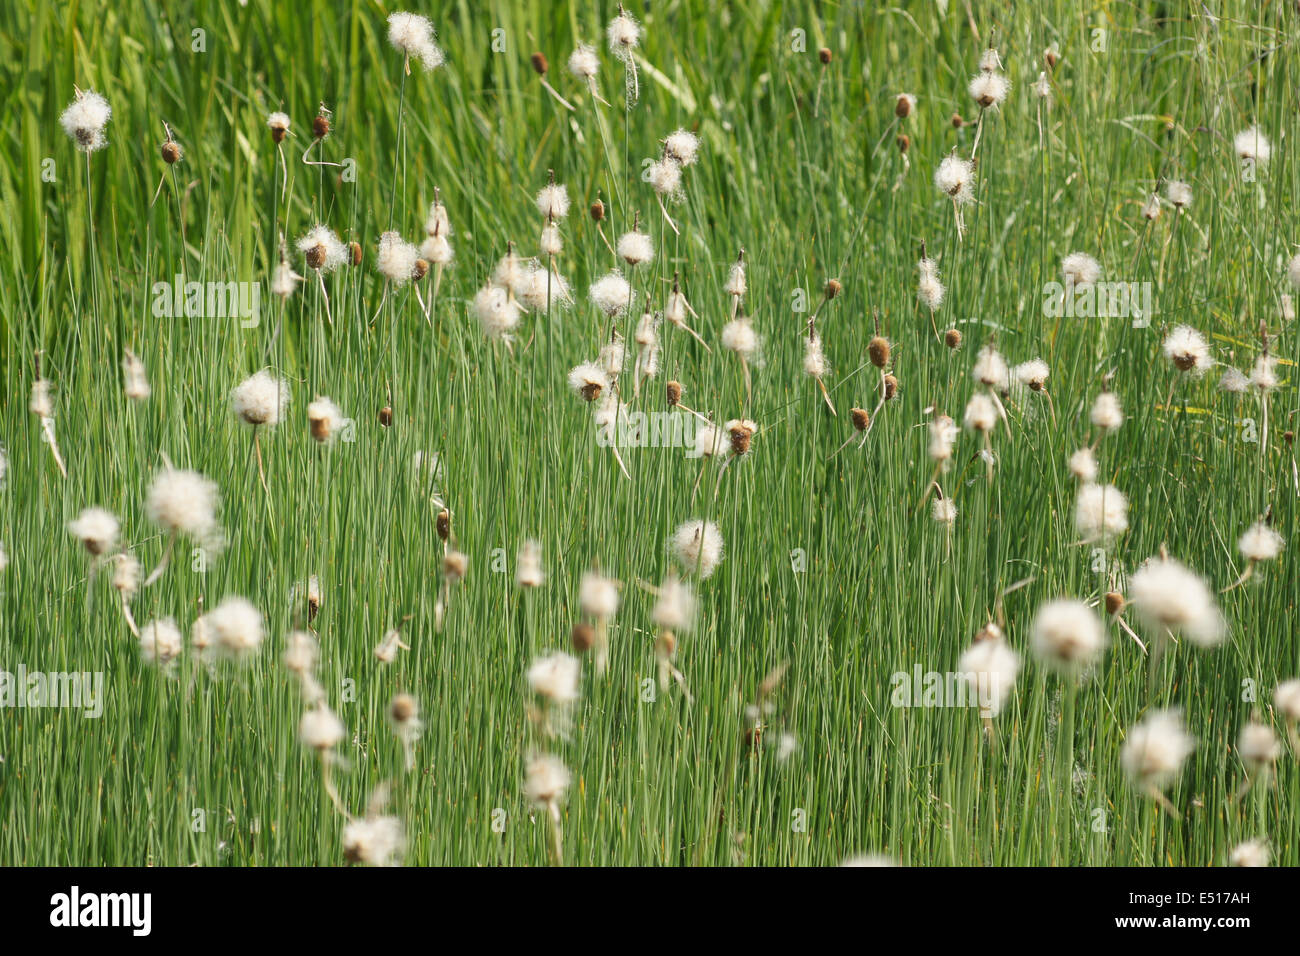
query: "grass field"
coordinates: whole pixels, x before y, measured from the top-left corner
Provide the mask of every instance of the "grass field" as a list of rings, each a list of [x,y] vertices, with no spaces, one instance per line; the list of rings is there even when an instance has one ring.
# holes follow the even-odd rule
[[[0,858],[4,864],[339,865],[349,861],[455,865],[826,865],[866,857],[909,865],[1209,865],[1300,862],[1296,720],[1300,658],[1294,552],[1249,562],[1237,540],[1261,519],[1290,544],[1297,534],[1295,324],[1288,316],[1300,219],[1295,210],[1299,14],[1292,3],[715,4],[694,0],[628,6],[642,30],[627,67],[606,43],[616,5],[523,1],[425,6],[446,61],[432,71],[389,44],[388,4],[190,3],[15,2],[0,12],[0,360],[4,377],[0,685]],[[1154,316],[1051,315],[1050,288],[1071,252],[1096,258],[1102,279],[1149,292]],[[758,427],[701,458],[682,448],[597,441],[620,401],[684,428],[749,419]],[[221,534],[172,536],[147,496],[172,463],[215,481]],[[567,304],[552,286],[511,325],[545,222],[535,199],[551,172],[573,200],[552,263],[574,292]],[[389,228],[419,247],[434,199],[444,203],[455,261],[412,282],[386,280],[378,243]],[[103,675],[99,717],[81,707],[19,706],[18,670]],[[985,712],[960,697],[974,639],[1019,657],[1018,676]],[[258,309],[175,310],[172,282],[257,284]],[[105,147],[85,153],[59,122],[81,89],[111,105]],[[361,248],[362,262],[317,275],[296,244],[318,222]],[[618,333],[628,352],[590,404],[566,380]],[[265,396],[230,393],[261,369],[287,381],[289,402],[253,428]],[[688,520],[716,522],[724,554],[674,554],[673,535]],[[632,308],[610,316],[587,291],[613,268],[631,280]],[[580,582],[593,568],[621,583],[617,613],[600,620]],[[535,660],[562,650],[582,660],[573,702],[562,657],[548,681],[526,679]],[[684,329],[639,321],[669,309],[674,273],[694,312]],[[342,409],[330,442],[315,441],[307,407],[323,395]],[[1163,550],[1203,578],[1140,579],[1139,567]],[[635,226],[650,237],[654,259],[630,266],[611,246]],[[1107,388],[1123,403],[1125,422],[1107,433],[1093,424],[1094,400]],[[933,312],[917,295],[923,248],[947,293]],[[1175,707],[1196,747],[1187,756],[1173,731],[1133,729]],[[121,521],[115,541],[70,523],[94,505]],[[544,583],[516,583],[524,541],[539,543]],[[698,137],[698,157],[664,158],[664,137],[681,128]],[[581,42],[600,57],[592,87],[565,68]],[[962,430],[936,463],[930,425],[944,413]],[[809,320],[815,312],[826,394],[806,369]],[[223,599],[251,601],[260,627],[232,612],[205,649]],[[151,395],[128,398],[127,350],[142,362]],[[273,295],[282,234],[297,288]],[[1015,365],[1041,357],[1051,374],[998,371],[985,346]],[[171,552],[160,577],[121,592],[132,556],[146,576]],[[414,697],[422,727],[390,717],[397,694]],[[1095,447],[1096,480],[1077,480],[1067,462]],[[320,643],[315,665],[292,672],[283,652],[309,648]],[[948,156],[979,162],[944,182],[934,174]],[[674,574],[695,594],[692,628],[683,601],[673,601]],[[184,644],[173,652],[152,623],[170,618]],[[292,123],[279,150],[267,122],[276,110]],[[943,693],[898,706],[933,674]],[[682,181],[661,207],[651,173]],[[1229,366],[1253,377],[1239,392],[1221,386]],[[731,271],[743,248],[746,292],[736,297]],[[332,128],[317,142],[311,126],[323,103]],[[957,507],[951,524],[934,519],[937,496]],[[201,493],[167,512],[202,513]],[[144,655],[131,619],[162,652]],[[529,60],[547,56],[549,93]]]

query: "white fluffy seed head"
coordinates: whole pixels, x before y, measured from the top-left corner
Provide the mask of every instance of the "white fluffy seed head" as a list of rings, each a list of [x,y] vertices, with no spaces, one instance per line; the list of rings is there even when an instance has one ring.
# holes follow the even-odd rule
[[[539,755],[530,759],[526,768],[524,791],[529,800],[539,807],[550,809],[555,808],[563,799],[570,782],[570,773],[559,758],[549,755]]]
[[[1277,358],[1267,354],[1262,354],[1256,359],[1249,378],[1249,384],[1261,392],[1267,392],[1276,388],[1279,382],[1276,372]]]
[[[1225,368],[1218,384],[1218,389],[1226,393],[1235,394],[1243,394],[1248,391],[1250,384],[1248,377],[1239,370],[1230,366]]]
[[[1224,639],[1225,622],[1215,602],[1213,593],[1203,578],[1173,558],[1154,557],[1147,560],[1132,576],[1129,583],[1129,597],[1141,617],[1147,625],[1159,634],[1182,634],[1201,647],[1214,647]]]
[[[304,254],[308,267],[326,273],[333,271],[348,261],[349,255],[348,248],[339,238],[335,232],[326,226],[318,224],[301,237],[296,244],[299,251]]]
[[[697,160],[700,143],[699,137],[685,129],[679,128],[664,139],[664,151],[665,157],[675,162],[681,167],[685,168],[691,165]]]
[[[567,62],[567,66],[571,74],[580,79],[593,80],[599,69],[599,59],[594,47],[590,45],[583,44],[573,51]]]
[[[1130,729],[1121,751],[1121,763],[1125,771],[1139,788],[1162,790],[1176,779],[1186,759],[1195,748],[1195,739],[1184,730],[1180,712],[1176,710],[1161,710],[1153,713],[1145,720]]]
[[[290,392],[288,383],[285,379],[276,377],[269,370],[261,369],[231,390],[230,397],[231,408],[241,421],[248,425],[273,427],[281,421],[284,413],[290,402]]]
[[[54,410],[52,395],[52,383],[46,379],[37,379],[32,386],[29,401],[29,409],[31,413],[42,419],[53,418]]]
[[[298,282],[303,281],[303,277],[294,272],[293,268],[285,261],[280,261],[272,272],[269,288],[272,294],[284,299],[294,292]]]
[[[824,378],[829,372],[829,363],[824,353],[820,337],[814,334],[805,340],[805,350],[803,362],[803,367],[806,374],[817,379]]]
[[[1178,210],[1186,208],[1192,203],[1192,191],[1189,184],[1180,180],[1170,180],[1166,186],[1166,200]]]
[[[288,131],[290,127],[291,121],[287,113],[280,111],[272,111],[267,118],[267,126],[274,132],[282,134]]]
[[[1228,864],[1232,867],[1247,868],[1268,867],[1270,856],[1268,844],[1264,839],[1254,839],[1242,842],[1233,848],[1228,857]]]
[[[579,681],[581,665],[579,659],[561,651],[557,652],[535,659],[526,673],[527,682],[533,693],[555,705],[567,705],[579,699]]]
[[[298,675],[313,673],[319,654],[319,646],[314,636],[307,631],[295,630],[286,635],[285,648],[282,659],[287,670]]]
[[[1084,602],[1072,599],[1057,599],[1042,605],[1035,614],[1031,631],[1031,647],[1037,657],[1049,667],[1067,673],[1078,673],[1099,659],[1106,646],[1106,635],[1101,620]]]
[[[1274,692],[1274,703],[1277,709],[1289,723],[1295,723],[1300,722],[1300,679],[1293,678],[1278,684]]]
[[[613,618],[618,609],[620,597],[617,582],[594,571],[588,571],[582,577],[579,589],[579,604],[583,615],[596,620],[608,620]]]
[[[107,144],[105,129],[112,115],[111,107],[102,95],[94,91],[79,91],[74,100],[62,113],[59,121],[66,134],[72,139],[78,150],[88,153],[104,148]]]
[[[972,78],[968,86],[968,91],[971,96],[982,109],[998,106],[1004,102],[1010,90],[1010,83],[1006,76],[995,70],[982,71]]]
[[[336,438],[343,426],[344,419],[340,409],[329,397],[318,396],[306,407],[311,437],[319,443],[329,442]]]
[[[611,271],[591,284],[588,291],[588,296],[593,305],[610,317],[621,315],[629,309],[633,300],[632,288],[625,278],[617,271]]]
[[[1206,340],[1198,331],[1186,325],[1181,325],[1174,328],[1166,337],[1162,345],[1162,350],[1165,356],[1179,371],[1200,374],[1207,370],[1213,363]]]
[[[696,605],[694,594],[689,584],[674,576],[668,576],[660,587],[657,601],[652,611],[652,619],[657,626],[675,633],[690,631],[694,624]]]
[[[1072,475],[1082,483],[1087,484],[1095,482],[1098,472],[1098,465],[1094,454],[1090,448],[1084,448],[1078,450],[1071,455],[1068,461],[1068,466]]]
[[[716,523],[699,520],[690,520],[679,525],[671,539],[671,549],[680,566],[688,575],[698,572],[701,579],[706,579],[714,573],[724,556],[724,542]]]
[[[943,303],[946,294],[946,290],[939,278],[937,263],[932,259],[923,257],[918,264],[919,277],[917,294],[919,302],[932,311],[937,311]]]
[[[1238,548],[1243,557],[1252,562],[1275,560],[1283,549],[1285,542],[1283,536],[1263,521],[1258,521],[1245,531],[1238,540]]]
[[[445,267],[451,263],[454,257],[454,250],[449,240],[444,234],[429,235],[420,245],[419,256],[431,265]]]
[[[978,353],[972,369],[972,378],[981,384],[1004,393],[1009,391],[1010,381],[1010,373],[1006,362],[1002,355],[991,345],[985,345]]]
[[[556,270],[538,266],[528,269],[519,293],[522,304],[527,308],[535,312],[544,312],[551,306],[566,307],[572,304],[573,298],[567,280]]]
[[[212,635],[214,646],[225,657],[236,660],[245,660],[255,655],[260,648],[263,637],[262,615],[254,605],[243,597],[233,596],[225,599],[203,617]]]
[[[998,420],[998,413],[995,405],[987,395],[978,392],[971,397],[964,412],[963,421],[966,428],[973,431],[984,433],[993,432]]]
[[[1050,372],[1048,364],[1040,358],[1035,358],[1022,363],[1015,367],[1012,374],[1015,380],[1021,385],[1036,391],[1042,391]]]
[[[1152,193],[1143,204],[1141,208],[1141,215],[1148,221],[1154,221],[1160,217],[1162,210],[1161,202],[1158,194]]]
[[[737,298],[743,297],[747,292],[747,277],[746,270],[743,260],[739,260],[732,265],[723,288],[725,293]]]
[[[536,198],[537,207],[542,215],[549,221],[556,221],[564,219],[568,214],[570,207],[570,199],[566,184],[550,183],[539,191]]]
[[[304,712],[299,722],[299,739],[305,747],[318,751],[325,751],[335,748],[346,736],[346,728],[343,723],[331,709],[319,702],[316,706]]]
[[[475,296],[473,303],[474,312],[485,334],[489,339],[506,340],[519,324],[522,311],[520,303],[511,297],[505,288],[494,285],[489,285],[480,289]]]
[[[1271,765],[1280,757],[1282,750],[1281,745],[1270,726],[1252,720],[1242,728],[1238,740],[1238,751],[1243,761],[1255,771]]]
[[[945,462],[951,458],[954,446],[960,432],[954,420],[946,415],[939,415],[930,422],[928,427],[929,435],[928,455],[937,462]]]
[[[722,329],[721,338],[724,347],[742,357],[748,359],[756,355],[760,346],[760,339],[747,318],[742,317],[727,323]]]
[[[119,523],[117,517],[111,512],[103,508],[91,507],[82,510],[76,519],[68,522],[67,529],[72,536],[78,539],[91,555],[100,556],[111,552],[117,543],[119,531]]]
[[[539,242],[539,247],[542,254],[550,258],[558,257],[563,251],[563,240],[558,228],[552,223],[548,223],[542,230]]]
[[[617,253],[628,265],[634,267],[639,264],[651,262],[654,257],[654,246],[650,235],[634,230],[623,234],[619,239],[616,247]]]
[[[181,652],[183,643],[181,634],[172,617],[151,621],[140,629],[139,642],[141,657],[146,663],[164,665],[175,659]]]
[[[363,863],[376,866],[388,866],[400,858],[404,850],[405,841],[402,823],[399,818],[390,816],[376,816],[351,820],[343,829],[342,843],[346,860],[353,863]]]
[[[665,158],[652,163],[646,170],[646,177],[651,186],[659,196],[671,199],[677,199],[681,192],[682,168],[674,159]]]
[[[971,202],[974,197],[973,187],[974,167],[970,161],[955,155],[949,155],[942,160],[936,170],[934,177],[935,186],[955,203],[961,205]]]
[[[955,523],[958,513],[955,503],[951,498],[936,498],[931,501],[931,516],[934,521],[945,526],[951,526]]]
[[[607,40],[610,51],[615,57],[626,63],[630,63],[634,52],[640,41],[640,26],[634,19],[624,13],[620,14],[611,20],[607,28]]]
[[[151,389],[143,362],[132,351],[128,350],[124,353],[122,364],[124,379],[124,393],[128,399],[139,402],[148,399],[151,393]]]
[[[527,539],[521,544],[517,553],[515,579],[517,586],[524,588],[533,588],[540,587],[545,581],[545,574],[542,564],[542,551],[541,544],[535,540]]]
[[[416,14],[405,12],[393,12],[388,19],[388,39],[393,47],[408,58],[419,60],[426,70],[432,70],[441,65],[445,59],[443,52],[437,44],[432,26],[428,19]]]
[[[586,401],[591,402],[597,399],[611,388],[611,381],[603,367],[591,362],[579,364],[569,371],[567,381],[571,390]]]
[[[1128,501],[1124,494],[1112,485],[1100,485],[1093,483],[1085,483],[1080,488],[1077,495],[1074,516],[1076,529],[1085,542],[1106,541],[1123,534],[1128,528]]]
[[[400,234],[391,230],[383,233],[379,239],[376,263],[378,271],[390,282],[396,285],[401,285],[411,280],[416,274],[416,264],[420,257],[418,248],[401,238]]]
[[[1015,682],[1020,669],[1020,658],[1002,639],[996,638],[977,640],[960,656],[958,670],[975,692],[982,716],[994,717],[1001,712],[1014,689]]]
[[[206,540],[219,531],[215,515],[220,500],[217,484],[197,472],[168,468],[156,473],[148,489],[146,497],[146,513],[152,522],[168,532],[186,534],[201,540]]]
[[[1106,432],[1113,432],[1122,426],[1124,419],[1122,407],[1117,395],[1113,392],[1103,391],[1096,398],[1090,412],[1090,421],[1096,427]]]
[[[1288,261],[1287,270],[1287,277],[1291,284],[1296,287],[1300,287],[1300,253],[1298,253]]]
[[[134,556],[127,552],[120,552],[112,557],[113,571],[111,581],[112,585],[126,601],[132,600],[139,587],[141,570],[140,562]]]
[[[1077,289],[1083,289],[1093,285],[1101,278],[1101,267],[1099,262],[1089,254],[1081,252],[1075,252],[1067,255],[1061,260],[1061,270],[1067,286],[1072,286]]]
[[[1257,126],[1252,126],[1236,134],[1233,142],[1235,154],[1241,159],[1263,164],[1271,158],[1271,144],[1265,135],[1261,132]]]

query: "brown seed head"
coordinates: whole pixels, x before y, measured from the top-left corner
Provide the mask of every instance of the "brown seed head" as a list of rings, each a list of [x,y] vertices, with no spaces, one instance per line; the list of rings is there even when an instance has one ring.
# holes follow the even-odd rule
[[[603,220],[605,213],[605,208],[601,200],[598,199],[590,205],[590,215],[593,220],[598,223]]]
[[[671,631],[664,630],[660,632],[656,640],[656,653],[661,657],[665,659],[670,659],[675,653],[677,641],[674,635]]]
[[[885,399],[890,401],[896,396],[898,389],[898,380],[894,375],[889,374],[884,377]]]
[[[1126,605],[1126,601],[1122,593],[1118,591],[1111,591],[1106,593],[1104,598],[1106,611],[1108,615],[1113,616],[1121,612]]]
[[[429,263],[425,260],[421,258],[416,260],[412,275],[413,281],[420,281],[428,273],[429,267]]]
[[[285,138],[287,134],[286,128],[279,126],[271,127],[271,134],[274,142],[277,144],[281,143]]]
[[[965,122],[959,113],[953,112],[951,119],[951,126],[956,129],[961,129]]]
[[[753,435],[753,431],[747,424],[738,424],[730,430],[731,447],[733,454],[738,456],[746,454],[750,449]]]
[[[602,387],[599,383],[589,382],[582,386],[580,393],[582,398],[588,402],[593,402],[598,398],[602,391]]]
[[[363,249],[360,243],[356,241],[349,242],[350,264],[355,267],[361,264],[363,257]]]
[[[324,139],[329,133],[331,129],[330,120],[324,114],[319,114],[312,120],[312,128],[314,137],[318,140]]]
[[[546,57],[542,52],[538,51],[533,53],[530,58],[530,62],[535,72],[540,76],[545,76],[548,70],[548,62]]]
[[[381,426],[386,428],[391,426],[393,418],[393,411],[391,406],[386,405],[379,410],[378,419]]]
[[[1294,431],[1287,430],[1282,433],[1282,437],[1285,443],[1289,446],[1294,442]]]
[[[323,417],[309,417],[310,431],[312,438],[318,442],[326,442],[330,437],[329,419]]]
[[[896,139],[896,145],[901,153],[906,153],[910,148],[910,138],[905,134],[900,134]]]
[[[896,116],[901,119],[907,118],[912,113],[912,99],[905,94],[901,94],[897,97],[895,111]]]
[[[1054,48],[1049,47],[1044,52],[1043,56],[1045,64],[1049,70],[1053,70],[1057,64],[1059,59],[1057,52]]]
[[[418,708],[417,702],[411,695],[402,693],[395,696],[392,700],[390,706],[390,716],[397,725],[404,725],[416,716]]]
[[[666,385],[666,392],[667,404],[671,407],[677,406],[680,402],[682,395],[683,388],[680,382],[671,379]]]
[[[580,654],[589,651],[596,643],[596,634],[594,629],[589,623],[579,622],[571,630],[571,643],[574,650]]]
[[[951,328],[944,333],[944,344],[950,349],[956,350],[962,345],[963,337],[961,332],[955,328]]]
[[[306,264],[311,268],[315,269],[319,269],[324,265],[327,255],[327,251],[324,244],[318,244],[306,250],[305,255]]]
[[[820,62],[824,65],[828,65],[832,62],[833,56],[832,51],[828,48],[824,47],[819,50],[818,54]]]
[[[829,301],[837,297],[842,291],[842,283],[837,279],[833,278],[827,281],[825,289],[825,298]]]
[[[1190,371],[1196,364],[1196,358],[1190,354],[1176,355],[1173,359],[1175,366],[1181,371]]]
[[[859,432],[864,431],[869,427],[870,421],[870,414],[864,409],[857,407],[850,409],[850,414],[853,426]]]
[[[161,147],[161,154],[164,161],[170,165],[179,161],[182,156],[182,150],[179,144],[171,140],[167,140]]]
[[[444,508],[438,514],[436,520],[436,531],[439,538],[445,542],[449,539],[450,531],[450,514],[448,510]]]
[[[868,344],[868,352],[870,360],[877,368],[883,368],[888,365],[891,355],[891,346],[887,339],[881,336],[874,336]]]

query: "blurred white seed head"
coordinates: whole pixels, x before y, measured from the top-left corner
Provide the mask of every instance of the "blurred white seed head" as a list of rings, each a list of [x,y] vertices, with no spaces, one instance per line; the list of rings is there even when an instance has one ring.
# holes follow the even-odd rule
[[[1143,204],[1141,208],[1141,215],[1148,221],[1154,221],[1160,217],[1162,210],[1161,202],[1158,194],[1152,193]]]
[[[549,257],[558,257],[563,251],[563,242],[558,227],[549,222],[542,230],[539,241],[539,247],[542,254]]]
[[[321,752],[333,749],[346,737],[346,729],[343,723],[331,709],[322,703],[318,703],[313,707],[303,713],[299,725],[299,739],[306,748]]]
[[[1248,561],[1264,561],[1276,559],[1283,549],[1285,542],[1284,537],[1263,521],[1258,521],[1245,531],[1238,540],[1238,549]]]
[[[539,587],[545,582],[545,575],[542,564],[542,549],[540,543],[532,539],[527,539],[521,544],[517,553],[515,581],[518,586],[524,588],[534,588]]]
[[[1099,262],[1089,254],[1081,252],[1074,252],[1063,257],[1061,264],[1062,273],[1067,285],[1071,285],[1077,289],[1083,289],[1093,285],[1101,278],[1101,267]]]
[[[722,330],[721,337],[723,346],[743,358],[748,359],[756,355],[760,346],[760,339],[747,317],[741,317],[727,323]]]
[[[747,294],[747,276],[746,269],[743,259],[739,259],[731,267],[723,287],[726,294],[739,299]]]
[[[315,669],[319,654],[319,646],[315,637],[307,631],[295,630],[286,635],[285,645],[282,660],[287,670],[299,675],[312,673]]]
[[[1234,367],[1229,366],[1225,368],[1218,384],[1218,389],[1226,393],[1235,394],[1245,394],[1249,389],[1251,380],[1243,373]]]
[[[1099,393],[1093,404],[1090,414],[1090,421],[1096,427],[1106,432],[1113,432],[1122,426],[1124,419],[1122,407],[1117,395],[1113,392],[1105,391]]]
[[[814,334],[805,339],[805,350],[803,362],[803,367],[806,374],[815,378],[823,378],[829,373],[829,363],[824,353],[820,337]]]
[[[474,312],[486,336],[491,339],[507,340],[519,325],[522,309],[520,303],[509,295],[507,290],[499,286],[489,285],[480,289],[475,296],[473,303]]]
[[[124,352],[122,363],[124,378],[124,391],[127,398],[136,401],[144,401],[150,397],[151,389],[143,362],[129,349]]]
[[[142,659],[147,663],[162,666],[167,664],[179,656],[182,648],[182,638],[173,618],[169,617],[163,619],[151,621],[140,629],[139,644]]]
[[[1012,373],[1015,380],[1021,385],[1035,391],[1041,391],[1045,388],[1045,384],[1050,372],[1048,364],[1040,358],[1034,358],[1016,366]]]
[[[135,595],[139,587],[141,572],[141,567],[137,558],[127,552],[120,552],[112,557],[113,571],[111,582],[113,587],[125,601],[130,601]]]
[[[1243,841],[1233,848],[1228,857],[1229,866],[1245,868],[1268,867],[1270,856],[1267,840],[1259,839]]]
[[[937,462],[945,462],[951,458],[954,446],[959,434],[959,430],[954,420],[946,415],[938,415],[928,425],[929,437],[928,455]]]
[[[52,395],[52,384],[49,380],[41,378],[34,381],[30,392],[29,405],[30,412],[41,419],[48,419],[53,418],[54,410]]]
[[[651,164],[647,169],[645,174],[648,181],[656,193],[662,197],[677,198],[681,192],[682,172],[682,166],[672,159],[666,157]]]
[[[306,407],[310,433],[313,439],[320,443],[330,442],[337,437],[343,426],[344,419],[338,407],[329,397],[318,396]]]
[[[608,620],[613,618],[618,609],[620,597],[617,582],[593,571],[583,573],[579,589],[579,604],[583,615],[596,620]]]
[[[1167,183],[1165,195],[1168,202],[1179,210],[1187,208],[1192,203],[1192,191],[1190,185],[1180,180],[1172,180]]]
[[[968,91],[970,95],[982,109],[998,106],[1005,101],[1010,90],[1010,83],[1006,76],[995,70],[984,70],[973,77],[968,86]]]
[[[262,615],[253,604],[243,597],[233,596],[225,599],[203,617],[213,637],[214,646],[222,655],[235,660],[245,660],[255,655],[260,648],[263,637],[263,626]]]
[[[995,405],[987,395],[977,392],[969,400],[964,413],[963,420],[965,427],[969,430],[985,433],[993,431],[998,421],[998,413]]]
[[[936,498],[931,501],[931,516],[934,521],[946,526],[951,526],[955,523],[958,513],[955,503],[951,498]]]
[[[699,138],[694,134],[680,127],[664,139],[664,153],[666,157],[684,168],[694,164],[697,158],[700,145]]]
[[[652,611],[652,620],[659,627],[675,633],[690,631],[694,624],[696,608],[695,597],[689,584],[674,576],[668,576],[660,587],[657,600]]]
[[[579,699],[579,681],[581,664],[579,659],[563,651],[557,651],[551,654],[535,659],[526,673],[526,680],[533,693],[554,705],[567,705]]]
[[[918,265],[919,276],[917,296],[921,304],[932,311],[937,311],[943,303],[946,294],[946,290],[939,278],[937,264],[935,260],[928,258],[922,258]]]
[[[1271,144],[1265,135],[1261,132],[1257,126],[1252,126],[1236,134],[1233,143],[1234,151],[1239,158],[1261,164],[1267,162],[1271,156]]]
[[[1149,627],[1161,634],[1182,634],[1201,647],[1214,647],[1224,639],[1225,622],[1216,604],[1211,590],[1203,578],[1176,560],[1164,557],[1151,557],[1130,577],[1129,597],[1141,617]]]
[[[1300,679],[1293,678],[1278,684],[1274,692],[1274,703],[1277,709],[1289,723],[1295,723],[1300,722]]]
[[[572,391],[588,402],[594,401],[611,388],[610,378],[602,367],[594,363],[586,362],[575,367],[569,372],[568,379],[569,386]]]
[[[526,768],[524,791],[529,800],[539,807],[549,809],[554,807],[563,800],[570,782],[569,772],[562,761],[558,758],[550,755],[538,755],[530,759]]]
[[[588,80],[593,80],[599,69],[599,59],[594,47],[590,45],[583,44],[573,51],[568,60],[567,65],[570,72],[579,79]]]
[[[1180,712],[1176,710],[1161,710],[1153,713],[1144,721],[1131,728],[1121,751],[1121,765],[1137,786],[1144,789],[1151,788],[1162,790],[1177,778],[1186,759],[1194,750],[1196,742],[1184,729]]]
[[[1072,599],[1058,599],[1046,603],[1038,609],[1033,620],[1031,632],[1031,646],[1036,656],[1049,667],[1067,673],[1079,673],[1098,660],[1106,647],[1107,639],[1101,620],[1084,602]]]
[[[1090,448],[1084,448],[1076,451],[1069,457],[1068,466],[1071,474],[1082,483],[1089,484],[1095,481],[1098,473],[1098,465],[1094,454]]]
[[[1006,362],[1002,355],[991,345],[986,345],[980,349],[972,369],[972,377],[979,383],[1003,393],[1009,391],[1010,379],[1010,373]]]
[[[654,246],[651,237],[645,233],[634,230],[623,234],[619,239],[616,247],[617,253],[628,265],[634,267],[639,264],[651,262],[654,257]]]
[[[1252,386],[1261,392],[1267,392],[1276,388],[1279,382],[1276,372],[1277,358],[1268,354],[1262,354],[1256,359],[1248,380]]]
[[[640,40],[640,26],[634,19],[620,11],[620,14],[611,20],[607,28],[607,40],[610,51],[615,57],[626,63],[630,63]]]
[[[440,233],[432,235],[428,235],[422,243],[419,250],[419,256],[432,265],[445,267],[451,263],[454,257],[454,251],[448,238],[445,234]]]
[[[169,467],[156,473],[148,489],[146,497],[146,513],[153,523],[172,533],[182,533],[206,541],[219,532],[215,514],[220,501],[219,491],[215,483],[195,471],[173,469]]]
[[[1085,483],[1080,487],[1077,495],[1074,515],[1076,529],[1085,542],[1106,541],[1123,534],[1128,528],[1128,501],[1124,494],[1112,485],[1101,485],[1094,483]]]
[[[1020,658],[999,636],[986,639],[978,639],[959,657],[958,670],[975,692],[983,715],[992,717],[1001,712],[1014,689],[1020,666]]]
[[[108,553],[114,549],[118,540],[119,524],[117,517],[111,512],[103,508],[91,507],[82,510],[76,519],[68,522],[67,527],[70,534],[81,542],[87,552],[97,557]]]
[[[350,863],[362,863],[377,866],[389,866],[400,858],[405,849],[405,839],[401,819],[391,816],[375,816],[354,819],[347,823],[343,830],[342,841],[345,857]]]

